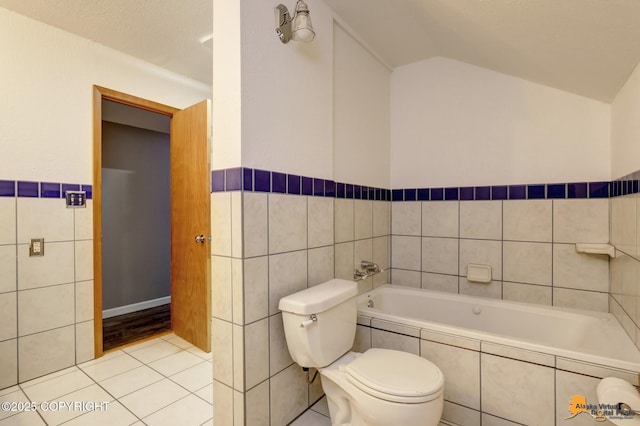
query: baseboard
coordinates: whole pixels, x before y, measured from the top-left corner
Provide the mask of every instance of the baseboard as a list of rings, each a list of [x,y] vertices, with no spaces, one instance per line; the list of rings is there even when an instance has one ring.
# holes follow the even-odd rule
[[[103,319],[138,311],[155,307],[171,303],[171,296],[166,296],[168,297],[164,297],[123,306],[104,310],[103,309],[102,316]]]

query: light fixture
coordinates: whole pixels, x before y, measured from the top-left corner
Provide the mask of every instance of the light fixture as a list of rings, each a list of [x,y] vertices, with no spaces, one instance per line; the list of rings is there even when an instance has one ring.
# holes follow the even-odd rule
[[[292,19],[286,6],[280,4],[275,8],[276,32],[282,43],[288,43],[291,39],[302,42],[310,42],[314,39],[315,35],[309,15],[309,9],[306,3],[302,0],[297,0],[294,18]]]

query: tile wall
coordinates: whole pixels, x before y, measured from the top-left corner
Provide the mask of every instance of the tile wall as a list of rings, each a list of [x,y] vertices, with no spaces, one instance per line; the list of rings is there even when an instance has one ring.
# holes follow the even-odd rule
[[[66,190],[86,190],[90,199],[91,186],[42,182],[26,182],[0,181],[0,389],[89,360],[94,358],[93,319],[93,249],[92,200],[87,200],[87,208],[67,209],[63,196]],[[44,257],[29,257],[29,242],[31,238],[45,238]]]

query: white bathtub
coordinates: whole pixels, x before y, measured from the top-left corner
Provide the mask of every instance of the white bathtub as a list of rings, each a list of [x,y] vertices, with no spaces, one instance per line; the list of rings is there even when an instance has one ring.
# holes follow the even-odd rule
[[[571,359],[636,372],[640,372],[640,353],[615,318],[610,314],[542,306],[498,300],[494,300],[406,287],[385,285],[363,294],[358,297],[358,313],[362,316],[439,333],[464,337]],[[373,301],[373,307],[367,307],[369,301]]]

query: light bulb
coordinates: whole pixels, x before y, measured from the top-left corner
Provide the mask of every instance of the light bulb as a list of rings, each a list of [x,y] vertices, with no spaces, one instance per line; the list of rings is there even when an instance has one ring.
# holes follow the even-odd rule
[[[313,29],[308,7],[304,1],[298,0],[296,7],[296,11],[292,27],[292,38],[297,41],[304,42],[310,42],[315,38],[315,33]]]

